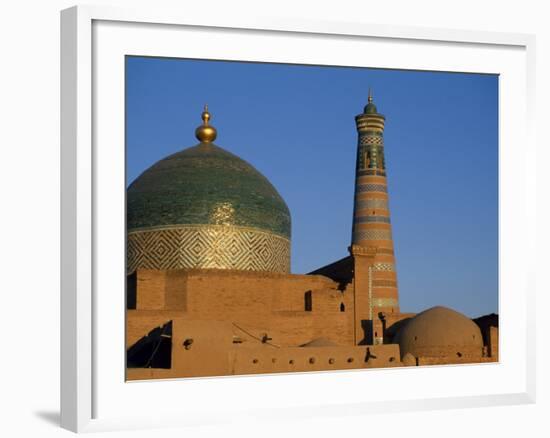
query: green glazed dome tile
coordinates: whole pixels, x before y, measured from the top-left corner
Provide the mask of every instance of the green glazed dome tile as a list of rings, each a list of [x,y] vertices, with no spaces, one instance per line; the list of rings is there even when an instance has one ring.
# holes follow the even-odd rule
[[[190,224],[197,225],[204,224],[241,226],[264,230],[290,239],[291,229],[291,218],[287,205],[268,179],[247,162],[212,143],[200,143],[195,146],[176,153],[159,161],[145,171],[127,188],[127,225],[128,231],[146,228]]]

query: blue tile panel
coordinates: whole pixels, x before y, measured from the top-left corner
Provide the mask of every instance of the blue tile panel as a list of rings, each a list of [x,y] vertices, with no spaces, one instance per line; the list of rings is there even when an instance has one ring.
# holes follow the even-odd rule
[[[390,218],[385,216],[356,216],[354,219],[354,223],[385,223],[389,224],[390,222]]]
[[[356,201],[356,211],[362,210],[365,209],[381,209],[388,210],[388,204],[387,200],[383,199],[366,199],[364,200],[360,200]]]
[[[357,185],[356,187],[356,191],[357,193],[370,192],[380,192],[387,193],[387,186],[383,184],[378,184],[366,183],[368,184]]]
[[[354,230],[353,235],[353,242],[356,243],[367,240],[392,240],[391,230],[370,229],[366,230],[363,229],[359,230]]]
[[[375,169],[382,171],[385,170],[384,147],[383,139],[382,135],[377,135],[371,132],[360,134],[358,141],[357,162],[357,172]]]

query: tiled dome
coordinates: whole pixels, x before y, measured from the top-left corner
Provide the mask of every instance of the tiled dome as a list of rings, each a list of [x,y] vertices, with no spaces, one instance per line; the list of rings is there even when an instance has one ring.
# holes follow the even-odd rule
[[[231,225],[255,228],[290,238],[290,215],[287,205],[272,184],[252,166],[233,154],[211,143],[202,143],[169,156],[159,161],[144,172],[127,188],[127,223],[128,231],[145,228],[170,225],[193,224]]]
[[[205,106],[202,116],[204,124],[197,129],[196,135],[201,143],[162,159],[141,174],[127,189],[128,274],[140,268],[164,270],[171,269],[204,268],[286,272],[290,271],[290,246],[291,220],[288,207],[273,185],[249,163],[212,143],[217,135],[216,129],[209,124],[210,114]]]

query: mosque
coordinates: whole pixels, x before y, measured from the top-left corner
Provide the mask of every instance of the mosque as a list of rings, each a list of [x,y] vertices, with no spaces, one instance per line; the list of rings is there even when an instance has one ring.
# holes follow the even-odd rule
[[[206,106],[202,115],[202,124],[195,131],[199,144],[162,159],[143,172],[127,189],[127,311],[126,324],[127,380],[351,369],[489,362],[498,362],[498,315],[492,314],[473,320],[451,309],[437,306],[417,314],[401,312],[389,209],[383,135],[386,117],[379,113],[369,91],[368,104],[355,119],[358,135],[352,235],[348,256],[304,275],[290,273],[291,235],[291,215],[285,202],[270,182],[250,164],[215,144],[217,132],[210,122],[211,116]]]

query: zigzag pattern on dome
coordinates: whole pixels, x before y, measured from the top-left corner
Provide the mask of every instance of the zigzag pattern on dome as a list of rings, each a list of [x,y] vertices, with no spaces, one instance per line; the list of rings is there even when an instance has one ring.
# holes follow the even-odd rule
[[[128,233],[127,250],[127,272],[131,273],[138,269],[151,269],[160,270],[196,268],[228,269],[288,273],[290,269],[290,241],[284,237],[250,228],[221,225],[201,225],[193,226],[185,225],[156,229],[132,231]]]

